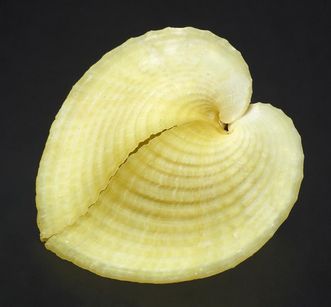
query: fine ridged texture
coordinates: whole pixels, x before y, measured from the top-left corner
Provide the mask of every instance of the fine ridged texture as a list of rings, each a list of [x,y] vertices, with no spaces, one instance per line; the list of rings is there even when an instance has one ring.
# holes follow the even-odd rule
[[[140,37],[134,38],[108,53],[85,73],[73,88],[54,121],[40,164],[37,181],[38,224],[45,246],[61,257],[102,276],[140,282],[167,283],[200,278],[221,272],[236,265],[257,251],[274,233],[288,215],[297,198],[303,174],[303,154],[300,137],[291,120],[280,110],[268,104],[250,104],[251,92],[251,79],[247,65],[239,53],[225,40],[209,32],[190,28],[168,28],[160,31],[151,31]]]

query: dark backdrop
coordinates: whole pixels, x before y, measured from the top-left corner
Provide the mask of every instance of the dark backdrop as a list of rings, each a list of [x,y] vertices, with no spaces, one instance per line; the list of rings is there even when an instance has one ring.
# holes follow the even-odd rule
[[[153,1],[144,5],[139,1],[7,1],[1,0],[0,12],[1,92],[1,185],[0,244],[1,270],[0,306],[162,306],[214,306],[293,307],[330,306],[330,192],[330,51],[331,10],[329,1],[285,1],[215,1],[217,5],[202,1],[180,1],[176,4],[165,1]],[[254,82],[253,101],[271,102],[292,117],[302,137],[305,154],[305,176],[298,201],[287,220],[272,239],[255,255],[234,269],[206,279],[167,285],[138,284],[102,278],[62,260],[46,250],[39,241],[34,200],[35,181],[39,160],[53,119],[72,86],[88,68],[106,52],[133,36],[137,36],[151,29],[158,29],[168,26],[189,25],[209,30],[229,40],[243,55],[249,65]]]

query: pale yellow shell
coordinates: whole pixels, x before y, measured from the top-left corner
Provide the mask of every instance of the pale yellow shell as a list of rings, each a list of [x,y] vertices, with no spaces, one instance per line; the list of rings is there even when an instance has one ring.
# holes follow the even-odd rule
[[[107,54],[86,72],[73,88],[54,121],[40,164],[37,181],[38,224],[45,246],[61,257],[102,276],[139,282],[166,283],[200,278],[221,272],[236,265],[257,251],[274,233],[288,215],[297,198],[303,174],[303,154],[300,137],[291,120],[279,109],[264,103],[250,104],[251,90],[251,77],[247,66],[241,55],[225,40],[209,32],[191,28],[166,28],[131,39]]]

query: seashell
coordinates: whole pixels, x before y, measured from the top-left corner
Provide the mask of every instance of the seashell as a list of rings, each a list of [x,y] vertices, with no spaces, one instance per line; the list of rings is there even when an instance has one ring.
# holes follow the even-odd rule
[[[196,279],[219,273],[235,266],[259,250],[271,237],[286,218],[297,199],[303,175],[303,151],[300,137],[291,119],[279,109],[264,103],[250,104],[252,82],[248,67],[241,55],[228,41],[210,32],[189,28],[168,28],[133,38],[106,54],[84,74],[72,89],[53,122],[40,164],[36,186],[37,219],[41,238],[47,248],[59,256],[99,275],[111,278],[138,282],[167,283]]]

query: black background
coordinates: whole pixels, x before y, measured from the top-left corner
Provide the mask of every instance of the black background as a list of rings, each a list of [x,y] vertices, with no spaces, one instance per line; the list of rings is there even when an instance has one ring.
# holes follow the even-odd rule
[[[0,258],[1,271],[0,306],[9,306],[189,306],[278,306],[330,306],[331,297],[330,260],[330,141],[330,61],[331,47],[330,40],[331,18],[330,1],[297,2],[291,1],[216,1],[212,4],[205,1],[180,1],[176,4],[165,1],[154,1],[144,5],[139,1],[42,1],[1,1],[0,9],[1,37],[1,97],[1,171]],[[272,239],[259,252],[236,268],[206,279],[167,285],[138,284],[102,278],[60,259],[46,250],[39,241],[34,200],[37,168],[50,125],[71,87],[89,67],[105,53],[130,37],[140,35],[151,29],[186,25],[207,29],[226,38],[241,52],[249,65],[254,82],[253,101],[269,102],[285,111],[294,121],[302,136],[305,155],[305,176],[298,201],[287,220]]]

